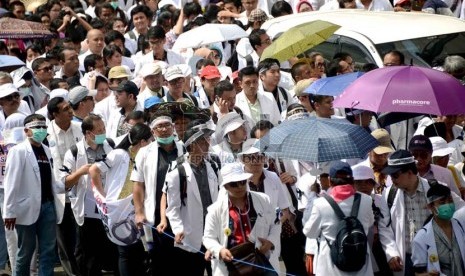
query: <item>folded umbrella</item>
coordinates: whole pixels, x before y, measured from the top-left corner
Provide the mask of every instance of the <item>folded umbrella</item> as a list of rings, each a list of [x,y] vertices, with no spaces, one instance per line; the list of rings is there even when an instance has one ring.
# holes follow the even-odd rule
[[[274,128],[266,135],[260,139],[257,146],[262,152],[275,158],[292,159],[316,162],[325,162],[343,159],[360,158],[365,158],[368,152],[378,145],[376,139],[360,126],[352,124],[342,120],[319,118],[309,118],[290,121],[286,121]]]

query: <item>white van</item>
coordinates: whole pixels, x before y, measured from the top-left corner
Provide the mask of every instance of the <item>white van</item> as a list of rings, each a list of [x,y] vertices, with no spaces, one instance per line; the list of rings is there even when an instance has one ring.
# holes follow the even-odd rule
[[[319,51],[329,61],[337,52],[346,52],[351,54],[357,66],[369,63],[374,63],[379,67],[383,67],[382,57],[384,53],[394,49],[402,52],[405,56],[405,63],[426,67],[441,66],[445,57],[449,55],[459,55],[465,57],[465,22],[457,18],[418,12],[390,12],[341,9],[333,11],[319,11],[294,14],[276,18],[265,22],[262,27],[272,39],[292,27],[307,22],[318,20],[323,20],[342,26],[327,41],[307,51]]]

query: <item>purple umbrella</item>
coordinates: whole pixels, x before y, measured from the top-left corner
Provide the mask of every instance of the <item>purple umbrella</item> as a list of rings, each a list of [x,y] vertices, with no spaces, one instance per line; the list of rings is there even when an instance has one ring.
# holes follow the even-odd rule
[[[365,74],[356,80],[350,85],[346,89],[334,102],[335,107],[355,108],[377,112],[402,112],[443,115],[465,114],[465,87],[455,78],[445,73],[432,69],[413,66],[394,66],[376,69]]]

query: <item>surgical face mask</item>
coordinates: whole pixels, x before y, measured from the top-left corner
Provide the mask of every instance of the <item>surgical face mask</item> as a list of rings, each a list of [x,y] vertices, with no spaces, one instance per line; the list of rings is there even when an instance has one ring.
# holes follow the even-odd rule
[[[110,5],[116,10],[117,9],[119,4],[117,3],[119,2],[115,1],[117,2],[114,1],[110,2]]]
[[[45,128],[40,128],[36,129],[31,129],[33,134],[32,138],[34,141],[38,143],[42,143],[45,138],[46,138],[47,134],[47,129]]]
[[[56,73],[61,70],[61,66],[59,65],[53,65],[53,72]]]
[[[26,97],[31,94],[32,90],[31,87],[21,87],[18,89],[22,96],[22,97]]]
[[[439,206],[436,208],[437,212],[437,216],[441,219],[445,220],[449,220],[452,218],[455,211],[455,207],[454,203],[446,203],[448,204],[443,204]]]
[[[104,133],[102,134],[95,135],[94,133],[95,137],[95,141],[94,139],[95,144],[100,145],[102,145],[106,139],[106,134]]]
[[[159,137],[157,137],[157,141],[159,144],[166,145],[171,144],[174,140],[174,136],[172,135],[170,136],[165,138]]]

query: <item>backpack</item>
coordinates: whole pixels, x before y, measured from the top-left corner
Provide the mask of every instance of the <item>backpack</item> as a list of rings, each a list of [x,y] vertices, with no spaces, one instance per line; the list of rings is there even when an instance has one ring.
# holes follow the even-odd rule
[[[230,67],[232,71],[233,72],[237,71],[239,66],[238,55],[236,50],[234,50],[229,58],[226,63],[226,66]],[[246,65],[247,66],[253,66],[254,64],[252,56],[250,54],[246,56],[245,55]]]
[[[334,264],[339,270],[347,272],[353,272],[360,271],[363,267],[365,265],[367,252],[367,238],[362,224],[357,218],[361,200],[361,196],[359,193],[355,193],[350,216],[346,217],[338,205],[333,198],[324,193],[324,197],[328,202],[335,212],[340,221],[339,222],[337,228],[337,234],[335,240],[332,244],[327,241],[330,248],[331,259]]]
[[[177,158],[177,168],[179,176],[180,190],[180,195],[182,207],[186,205],[184,200],[187,196],[187,178],[185,169],[183,164],[185,160],[184,156],[181,156]],[[221,164],[218,156],[216,155],[210,154],[209,158],[207,158],[207,160],[210,164],[216,176],[218,177],[218,172],[221,168]]]
[[[75,160],[77,159],[78,148],[77,148],[76,144],[75,144],[71,146],[70,150]],[[113,149],[115,148],[115,142],[110,138],[106,138],[106,140],[110,147]]]

